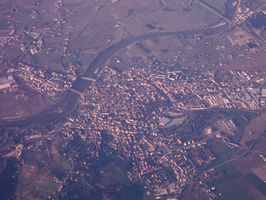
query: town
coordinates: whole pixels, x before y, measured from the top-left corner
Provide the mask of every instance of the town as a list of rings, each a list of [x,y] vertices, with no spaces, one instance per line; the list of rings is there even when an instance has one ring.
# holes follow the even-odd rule
[[[44,2],[38,0],[30,3],[14,1],[0,3],[0,60],[0,134],[0,186],[7,175],[15,186],[7,184],[0,188],[0,200],[3,193],[5,199],[48,199],[61,200],[65,199],[140,200],[195,200],[240,199],[244,196],[261,197],[266,194],[265,177],[266,160],[265,143],[266,74],[265,67],[265,3],[261,0],[221,0],[214,2],[207,0],[184,0],[173,2],[162,0],[137,1],[133,3],[129,0],[96,1],[48,0]],[[229,188],[233,186],[242,191],[235,196]],[[3,191],[12,188],[10,192]]]

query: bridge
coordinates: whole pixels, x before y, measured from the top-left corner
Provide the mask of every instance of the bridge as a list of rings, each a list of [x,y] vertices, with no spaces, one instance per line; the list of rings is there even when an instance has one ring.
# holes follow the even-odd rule
[[[81,78],[81,79],[94,82],[95,81],[97,80],[94,78],[89,77],[85,76],[83,76],[79,78]]]

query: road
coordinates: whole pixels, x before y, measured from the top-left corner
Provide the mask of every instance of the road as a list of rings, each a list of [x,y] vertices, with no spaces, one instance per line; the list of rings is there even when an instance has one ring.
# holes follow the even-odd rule
[[[191,37],[195,36],[210,36],[226,30],[231,27],[227,24],[220,26],[213,26],[209,28],[200,30],[175,31],[169,32],[159,32],[147,33],[143,35],[134,37],[130,37],[123,39],[117,43],[110,46],[100,51],[94,59],[89,65],[86,72],[75,81],[72,86],[71,90],[67,91],[63,99],[47,110],[43,112],[26,118],[22,118],[15,120],[4,120],[0,121],[0,127],[21,127],[33,124],[49,123],[61,120],[65,118],[75,110],[77,103],[81,93],[85,92],[92,82],[100,77],[103,70],[108,59],[112,57],[117,52],[131,44],[144,40],[156,38],[164,36],[181,36],[179,37],[187,36]],[[83,77],[88,77],[86,81]],[[93,79],[92,81],[88,80],[88,79]]]
[[[208,9],[219,17],[220,17],[228,23],[234,26],[235,26],[240,29],[247,34],[254,38],[259,42],[263,43],[264,45],[266,42],[266,41],[265,41],[253,32],[249,30],[244,26],[236,23],[231,19],[226,16],[217,9],[211,5],[202,0],[198,0],[199,3],[204,7]],[[237,2],[237,6],[236,8],[237,10],[241,3],[241,0],[240,0]]]
[[[256,145],[266,133],[266,128],[265,128],[261,130],[258,136],[248,147],[244,146],[241,146],[235,156],[231,157],[231,158],[220,163],[216,165],[209,169],[203,169],[198,175],[193,178],[186,189],[186,193],[191,193],[195,185],[204,175],[204,174],[220,168],[221,167],[232,162],[236,160],[241,159],[248,155],[248,154],[253,153],[258,154],[258,153],[263,155],[263,153],[256,151],[258,150],[253,150],[253,149]]]

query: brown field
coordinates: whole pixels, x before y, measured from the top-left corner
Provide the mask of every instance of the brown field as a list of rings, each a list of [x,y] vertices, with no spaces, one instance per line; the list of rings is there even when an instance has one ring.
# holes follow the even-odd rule
[[[262,155],[266,155],[266,150],[265,146],[266,142],[266,135],[264,135],[258,142],[254,148],[254,150],[259,151],[257,152],[264,154]]]
[[[20,93],[14,93],[5,94],[0,92],[1,105],[0,103],[0,119],[10,119],[10,120],[18,118],[30,116],[40,112],[46,109],[50,106],[51,106],[50,102],[44,97],[38,94],[34,94],[29,97],[28,98],[26,94],[24,98]]]
[[[210,179],[209,185],[210,184],[215,187],[216,194],[221,193],[221,199],[247,200],[255,199],[258,200],[264,200],[265,198],[262,192],[257,189],[253,183],[253,182],[248,180],[246,176],[253,174],[253,169],[258,167],[264,165],[264,162],[261,157],[257,154],[251,154],[245,155],[245,157],[234,160],[230,166],[224,166],[219,169],[218,170],[224,175],[219,178],[214,179]]]
[[[240,180],[235,184],[240,185],[245,189],[243,190],[248,191],[248,192],[254,199],[263,200],[265,199],[265,196],[250,182],[245,178],[244,177],[250,174],[252,174],[254,173],[254,169],[259,167],[265,165],[263,159],[257,154],[248,154],[250,155],[246,156],[243,158],[233,161],[233,165],[236,169],[238,171],[242,173],[241,180]]]
[[[189,189],[188,189],[184,191],[183,192],[182,199],[185,200],[208,200],[209,198],[209,197],[205,192],[205,194],[201,191],[198,190],[194,188],[192,191]]]
[[[39,69],[46,71],[53,71],[65,73],[65,69],[72,63],[79,63],[81,67],[80,71],[84,71],[90,62],[99,51],[128,37],[138,36],[152,32],[182,31],[186,30],[203,29],[218,23],[219,17],[196,1],[189,3],[185,0],[175,1],[164,1],[163,3],[159,1],[149,0],[144,1],[140,0],[106,1],[99,1],[81,0],[77,1],[71,0],[64,1],[60,6],[54,1],[49,0],[41,2],[38,6],[34,5],[35,1],[17,0],[13,1],[4,1],[0,6],[5,7],[8,14],[10,14],[10,8],[16,8],[8,19],[11,21],[21,25],[22,33],[24,26],[31,30],[24,34],[0,52],[0,56],[5,58],[17,68],[16,62],[26,63]],[[27,100],[12,98],[16,94],[0,94],[1,108],[0,119],[6,118],[16,118],[23,117],[35,114],[49,107],[50,103],[46,99],[38,95]],[[179,41],[171,42],[172,38],[164,38],[157,44],[150,40],[143,42],[144,46],[152,50],[149,55],[145,53],[141,52],[141,56],[146,56],[155,55],[166,59],[175,56],[176,49],[183,46]],[[26,51],[27,46],[23,51],[21,47],[25,44],[32,43],[33,36],[29,33],[40,34],[43,44],[38,53],[34,54]],[[134,48],[132,53],[128,48],[126,54],[120,68],[126,68],[132,64],[129,60],[138,55],[141,50],[133,44]],[[224,0],[222,0],[215,4],[219,9],[223,7]],[[4,21],[8,18],[5,12],[2,17]]]
[[[222,184],[223,185],[219,188],[218,186],[218,191],[222,193],[222,198],[228,200],[226,199],[242,200],[243,198],[248,199],[265,200],[265,198],[263,194],[262,194],[252,185],[243,177],[238,177],[240,178],[237,178]]]
[[[229,64],[224,66],[223,69],[226,70],[240,70],[255,71],[259,71],[266,72],[266,65],[265,67],[266,60],[265,51],[261,50],[259,51],[254,53],[249,51],[249,52],[246,53],[246,55],[240,56],[235,57],[234,61],[233,61]]]
[[[164,1],[163,3],[159,1],[149,0],[144,1],[140,0],[109,1],[69,0],[63,2],[62,7],[62,14],[58,7],[54,1],[48,0],[43,2],[35,8],[33,1],[19,0],[12,2],[11,6],[19,8],[10,18],[15,23],[31,26],[34,25],[34,33],[42,35],[43,43],[40,52],[33,55],[28,53],[18,61],[27,63],[39,69],[60,72],[64,73],[66,68],[72,63],[79,63],[81,66],[79,70],[82,73],[88,65],[99,51],[128,37],[137,36],[153,32],[181,31],[186,30],[203,29],[217,24],[221,22],[219,17],[197,1],[188,1],[184,0],[176,1]],[[183,57],[177,60],[182,65],[189,67],[199,67],[203,65],[217,66],[221,62],[227,60],[228,52],[234,54],[235,52],[239,53],[239,48],[231,46],[226,37],[226,33],[211,37],[207,37],[200,40],[196,39],[188,39],[180,40],[169,37],[158,38],[158,41],[150,40],[140,41],[141,45],[145,46],[150,52],[144,52],[135,43],[117,53],[121,53],[122,61],[117,67],[123,69],[132,65],[131,60],[136,57],[156,56],[165,60],[178,56]],[[27,116],[40,112],[49,106],[49,102],[41,96],[35,97],[26,101],[8,100],[13,94],[4,96],[0,95],[0,99],[3,103],[1,109],[0,118],[7,118]],[[235,57],[233,62],[224,66],[224,69],[249,69],[256,70],[264,68],[265,59],[262,52],[257,52],[255,57],[252,53],[247,53],[246,58],[251,57],[248,61],[239,56]],[[6,57],[9,62],[11,62],[24,53],[20,48],[22,43],[32,41],[23,37],[8,46],[0,55]],[[205,0],[223,13],[226,0],[221,0],[216,2]],[[56,23],[60,15],[64,16],[62,22]],[[47,28],[42,24],[51,24],[52,29]],[[220,49],[216,47],[222,45],[226,48]],[[181,55],[177,55],[179,50],[182,50]],[[37,14],[32,11],[37,8]],[[72,56],[75,52],[77,56]],[[0,73],[2,69],[0,66]]]
[[[241,174],[246,175],[250,173],[252,173],[252,169],[257,167],[263,164],[264,161],[262,159],[258,154],[251,154],[247,156],[246,156],[242,159],[240,159],[233,161],[233,165],[237,170],[241,172]]]
[[[42,199],[52,194],[58,189],[59,185],[54,181],[53,176],[46,171],[40,171],[39,169],[32,165],[24,164],[20,172],[18,185],[16,193],[16,199],[19,200],[21,199],[34,200]]]
[[[246,143],[251,142],[257,139],[262,135],[266,128],[266,112],[265,112],[263,113],[257,117],[251,120],[247,126],[244,131],[244,134],[240,141],[240,145],[248,147],[249,145]]]
[[[227,1],[227,0],[214,1],[212,0],[205,0],[203,1],[211,5],[221,12],[223,13],[225,10],[225,5]]]

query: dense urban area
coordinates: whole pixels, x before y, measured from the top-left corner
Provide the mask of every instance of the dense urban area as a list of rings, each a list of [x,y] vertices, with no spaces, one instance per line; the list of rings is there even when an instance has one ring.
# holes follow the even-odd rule
[[[266,0],[134,0],[55,0],[2,0],[0,4],[0,149],[0,200],[44,200],[48,199],[61,200],[229,200],[265,200],[266,192],[266,65]]]

